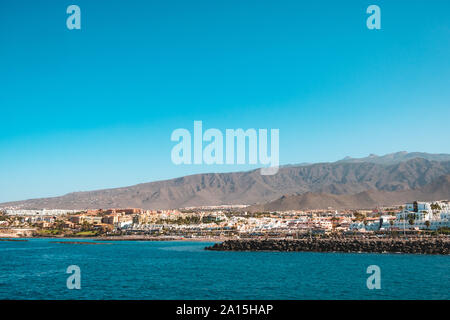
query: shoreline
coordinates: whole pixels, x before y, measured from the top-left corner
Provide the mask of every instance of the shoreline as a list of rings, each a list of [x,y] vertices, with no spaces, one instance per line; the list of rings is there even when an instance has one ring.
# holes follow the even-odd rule
[[[446,237],[414,238],[356,238],[352,237],[320,238],[286,239],[234,239],[205,237],[197,238],[165,237],[125,236],[106,236],[102,237],[0,237],[0,241],[20,241],[25,242],[32,239],[43,239],[54,240],[59,243],[102,244],[106,244],[113,241],[140,241],[163,242],[207,242],[212,244],[203,249],[210,251],[233,251],[237,252],[241,251],[254,252],[304,252],[367,253],[397,253],[417,254],[440,255],[450,255],[450,238]]]
[[[38,239],[61,240],[79,240],[102,241],[153,241],[170,242],[168,241],[177,242],[223,242],[232,239],[226,238],[212,238],[208,237],[200,238],[190,238],[168,237],[161,238],[157,237],[133,236],[114,236],[92,237],[62,237],[58,236],[52,237],[44,236],[46,237],[9,237],[0,235],[0,241],[26,241],[30,239]],[[20,240],[24,238],[26,240]]]

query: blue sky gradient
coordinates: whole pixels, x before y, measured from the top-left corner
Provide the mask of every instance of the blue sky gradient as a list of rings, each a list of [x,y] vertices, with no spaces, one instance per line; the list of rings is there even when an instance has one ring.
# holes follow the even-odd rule
[[[68,192],[130,185],[196,173],[247,170],[256,166],[173,165],[169,154],[175,143],[169,140],[172,131],[178,128],[193,129],[193,120],[202,120],[204,128],[255,128],[280,129],[280,164],[334,161],[346,156],[361,157],[371,153],[382,154],[404,150],[437,153],[450,153],[450,1],[440,1],[269,1],[217,0],[119,1],[109,0],[39,1],[3,0],[0,4],[0,111],[2,122],[0,129],[0,202],[64,194]],[[66,29],[66,9],[71,3],[81,7],[82,30]],[[381,7],[382,30],[368,30],[366,9],[371,3]]]

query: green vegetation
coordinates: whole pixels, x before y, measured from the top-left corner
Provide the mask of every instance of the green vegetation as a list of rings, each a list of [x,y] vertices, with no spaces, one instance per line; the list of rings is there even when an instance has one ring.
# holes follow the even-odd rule
[[[438,205],[440,204],[434,203],[432,204],[431,205],[431,209],[434,210],[442,210],[442,208]]]
[[[437,233],[440,234],[450,235],[450,228],[444,227],[445,228],[441,228],[437,230]]]
[[[355,221],[360,221],[360,222],[364,221],[366,217],[364,217],[366,216],[358,212],[354,212],[353,214],[355,218]]]
[[[217,221],[216,218],[212,216],[205,216],[201,218],[200,218],[199,214],[195,216],[179,217],[176,219],[159,219],[154,223],[159,224],[166,224],[187,225],[194,225],[202,223],[215,223],[217,224],[223,221],[219,219]]]
[[[253,213],[248,213],[247,216],[248,217],[260,218],[261,217],[270,217],[272,214],[269,212],[255,212]]]
[[[92,225],[86,221],[83,221],[81,225],[81,230],[87,232],[91,231]]]
[[[190,216],[186,217],[179,217],[175,220],[171,219],[159,219],[154,223],[159,224],[173,224],[182,225],[199,224],[200,222],[200,216]]]
[[[63,230],[57,229],[43,229],[41,230],[37,230],[36,233],[39,236],[49,236],[62,235],[64,233]]]
[[[54,225],[55,225],[55,229],[59,229],[60,230],[64,229],[64,223],[65,225],[64,221],[60,220],[57,220]]]
[[[91,236],[97,236],[99,233],[96,231],[80,231],[82,232],[75,233],[74,236],[86,237]]]
[[[195,212],[197,211],[190,209],[183,209],[179,211],[182,213],[187,214],[197,213]]]

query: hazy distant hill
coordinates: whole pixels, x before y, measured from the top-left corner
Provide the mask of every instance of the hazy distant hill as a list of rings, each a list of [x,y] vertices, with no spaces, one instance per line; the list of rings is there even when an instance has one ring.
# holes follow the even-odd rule
[[[380,164],[395,164],[401,162],[407,161],[416,158],[420,158],[432,161],[450,161],[450,154],[433,154],[418,152],[413,152],[409,153],[405,151],[398,152],[389,154],[383,156],[379,156],[372,154],[367,157],[361,158],[355,158],[347,157],[337,162],[355,163],[368,162]]]
[[[385,206],[400,205],[406,202],[415,200],[422,201],[433,201],[437,200],[450,199],[450,175],[438,177],[435,181],[420,188],[407,190],[395,191],[387,191],[371,190],[349,195],[337,195],[322,193],[313,193],[309,192],[304,194],[298,195],[283,196],[276,200],[265,204],[252,206],[245,209],[251,211],[277,211],[315,209],[325,209],[329,207],[336,209],[353,209],[374,208],[380,206]]]
[[[72,209],[127,207],[137,207],[149,209],[158,209],[205,205],[234,204],[255,204],[273,201],[286,194],[324,193],[332,195],[350,195],[372,190],[387,191],[397,191],[421,188],[442,176],[450,175],[450,155],[433,155],[418,153],[398,153],[381,157],[368,157],[371,159],[348,159],[332,163],[322,163],[307,165],[282,167],[275,176],[261,176],[259,170],[245,172],[201,174],[119,188],[85,192],[71,193],[60,197],[37,199],[1,204],[0,207],[20,205],[24,208],[63,208]],[[423,155],[422,158],[410,158],[416,154]]]

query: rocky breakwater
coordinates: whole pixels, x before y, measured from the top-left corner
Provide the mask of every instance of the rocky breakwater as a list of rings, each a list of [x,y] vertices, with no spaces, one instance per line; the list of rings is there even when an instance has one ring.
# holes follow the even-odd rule
[[[210,247],[205,248],[206,250],[223,251],[294,251],[317,252],[344,252],[348,253],[355,252],[380,253],[399,253],[422,254],[437,254],[446,255],[450,254],[450,239],[359,239],[344,239],[340,238],[336,239],[310,239],[288,240],[228,240],[221,243],[217,243]]]

